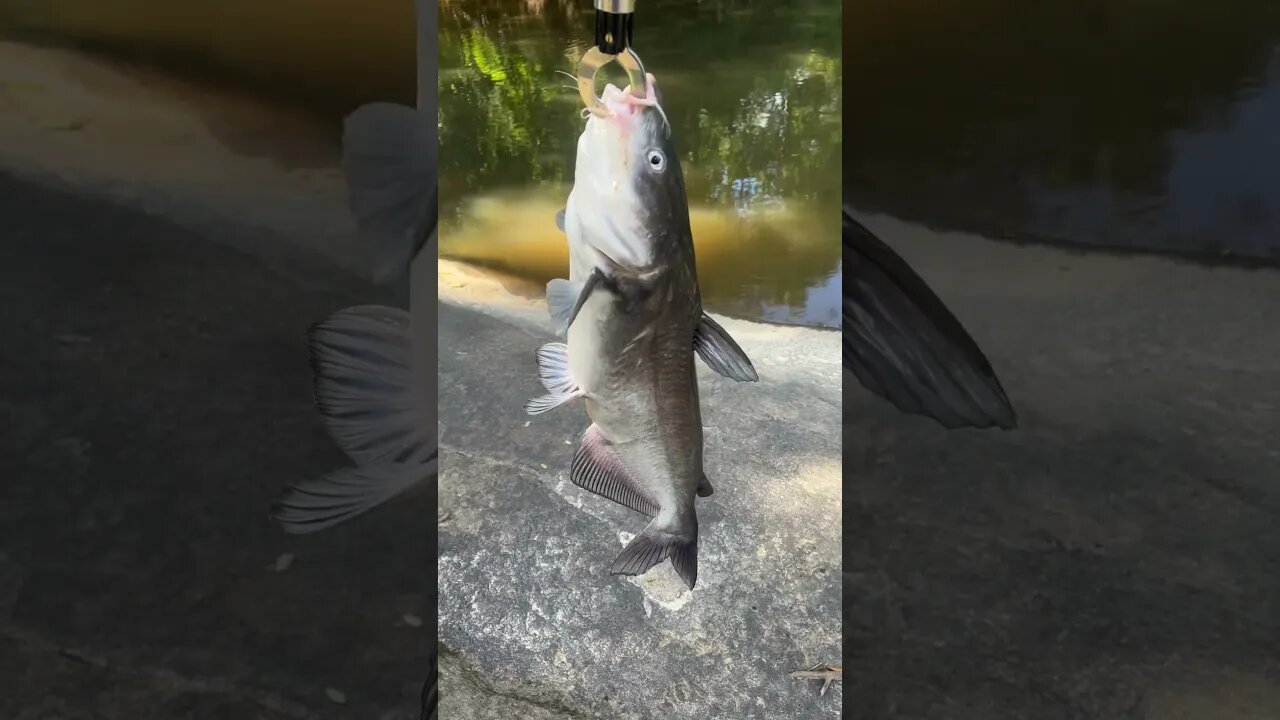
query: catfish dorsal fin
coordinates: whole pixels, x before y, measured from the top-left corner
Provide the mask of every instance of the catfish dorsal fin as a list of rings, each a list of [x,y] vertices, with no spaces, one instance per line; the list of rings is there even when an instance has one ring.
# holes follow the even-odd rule
[[[641,486],[634,481],[612,446],[596,425],[592,424],[584,433],[571,467],[570,479],[575,485],[650,517],[656,516],[659,506]]]
[[[728,378],[741,382],[757,382],[759,377],[750,360],[725,329],[704,312],[694,334],[693,348],[707,365],[716,372]]]

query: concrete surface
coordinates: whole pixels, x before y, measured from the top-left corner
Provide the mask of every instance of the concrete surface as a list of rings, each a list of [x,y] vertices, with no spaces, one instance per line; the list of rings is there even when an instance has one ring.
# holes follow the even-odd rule
[[[201,230],[218,241],[266,258],[290,249],[317,257],[364,275],[369,255],[356,248],[354,222],[348,209],[342,177],[338,168],[340,125],[317,122],[313,116],[270,106],[231,91],[187,82],[156,71],[65,51],[0,40],[0,167],[19,177],[47,181],[50,177],[72,189],[90,192]],[[272,233],[269,242],[255,235],[254,230]]]
[[[902,253],[967,325],[995,366],[1021,418],[1018,431],[946,432],[927,420],[904,416],[844,378],[846,681],[847,719],[1256,720],[1280,718],[1280,332],[1280,271],[1217,269],[1152,257],[1115,257],[998,243],[968,235],[935,233],[876,215],[864,223]]]
[[[429,633],[403,616],[423,612],[429,561],[422,518],[431,516],[429,498],[405,498],[349,526],[311,537],[287,537],[266,517],[271,501],[284,483],[346,462],[325,434],[313,408],[303,332],[310,323],[336,309],[377,298],[377,291],[348,275],[298,256],[286,274],[176,224],[90,197],[26,183],[0,173],[0,338],[0,588],[0,717],[24,720],[111,718],[380,718],[416,718]],[[330,700],[328,688],[345,693],[345,706]]]
[[[442,262],[440,325],[441,507],[451,515],[439,530],[440,639],[486,677],[493,688],[578,718],[839,718],[841,694],[838,685],[821,698],[814,686],[792,680],[787,673],[821,662],[838,662],[840,651],[839,525],[840,521],[839,334],[833,331],[722,321],[758,367],[761,383],[738,384],[700,368],[707,471],[716,494],[700,501],[699,584],[690,593],[666,562],[637,580],[609,576],[608,567],[627,539],[643,528],[646,518],[572,486],[567,476],[575,442],[589,422],[580,403],[532,419],[520,409],[525,399],[539,392],[533,352],[553,338],[541,303],[506,296],[481,274]],[[442,716],[453,717],[458,700],[442,692]]]
[[[468,665],[463,659],[447,650],[440,662],[440,693],[443,700],[441,720],[494,720],[512,718],[523,720],[588,720],[589,717],[540,701],[536,698],[516,696],[494,686],[488,679]]]

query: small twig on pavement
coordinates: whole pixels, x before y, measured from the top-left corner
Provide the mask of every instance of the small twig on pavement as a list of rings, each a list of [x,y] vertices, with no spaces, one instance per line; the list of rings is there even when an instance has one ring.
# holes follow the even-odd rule
[[[832,682],[842,681],[842,667],[825,665],[820,662],[807,670],[795,671],[789,674],[793,679],[810,681],[811,680],[823,680],[820,696],[824,696]]]

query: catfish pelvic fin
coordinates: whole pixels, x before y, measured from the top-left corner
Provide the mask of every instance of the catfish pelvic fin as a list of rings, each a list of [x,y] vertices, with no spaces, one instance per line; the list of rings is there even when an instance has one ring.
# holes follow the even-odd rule
[[[410,315],[401,309],[367,304],[343,309],[311,327],[308,334],[316,404],[332,438],[358,466],[298,482],[286,489],[273,506],[273,515],[290,534],[310,533],[345,522],[397,496],[416,483],[436,477],[438,449],[434,432],[426,432],[421,410],[412,405],[412,349],[409,335]]]
[[[434,436],[423,432],[422,425],[411,400],[412,370],[412,351],[409,334],[410,315],[402,309],[374,305],[364,305],[343,309],[311,327],[308,336],[316,404],[332,438],[355,463],[365,466],[407,460],[412,456],[424,456],[424,448],[434,448]]]
[[[273,505],[272,514],[289,534],[304,534],[314,532],[345,522],[374,508],[402,493],[415,484],[432,476],[438,471],[437,455],[434,451],[426,463],[398,462],[369,467],[358,467],[345,468],[314,479],[299,482],[287,489]]]
[[[557,342],[544,344],[537,352],[537,361],[540,380],[549,393],[525,402],[524,409],[530,415],[542,414],[584,394],[570,375],[567,344]]]

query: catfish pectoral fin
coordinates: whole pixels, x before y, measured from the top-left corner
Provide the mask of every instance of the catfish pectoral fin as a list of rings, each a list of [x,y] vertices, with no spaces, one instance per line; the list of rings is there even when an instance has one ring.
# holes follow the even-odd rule
[[[575,307],[582,290],[582,284],[558,278],[550,281],[546,287],[546,298],[549,312],[552,322],[553,328],[557,335],[564,337],[571,323]]]
[[[409,265],[427,234],[426,229],[435,225],[436,200],[431,193],[435,184],[434,151],[428,122],[435,122],[415,109],[394,103],[376,102],[359,107],[345,119],[342,139],[343,153],[341,163],[348,189],[349,202],[361,233],[375,244],[375,275],[382,281],[408,272]]]
[[[566,336],[569,328],[573,322],[592,291],[603,277],[597,268],[582,283],[557,278],[549,281],[546,287],[546,295],[549,313],[552,320],[555,332],[561,336]]]
[[[1017,426],[1016,414],[989,361],[967,331],[926,283],[901,257],[857,221],[846,206],[843,212],[843,363],[866,388],[888,400],[904,412],[930,417],[948,428],[998,426],[1007,430]]]
[[[694,334],[694,349],[707,365],[716,372],[728,378],[741,382],[757,382],[759,377],[750,360],[745,353],[724,328],[704,312]]]

